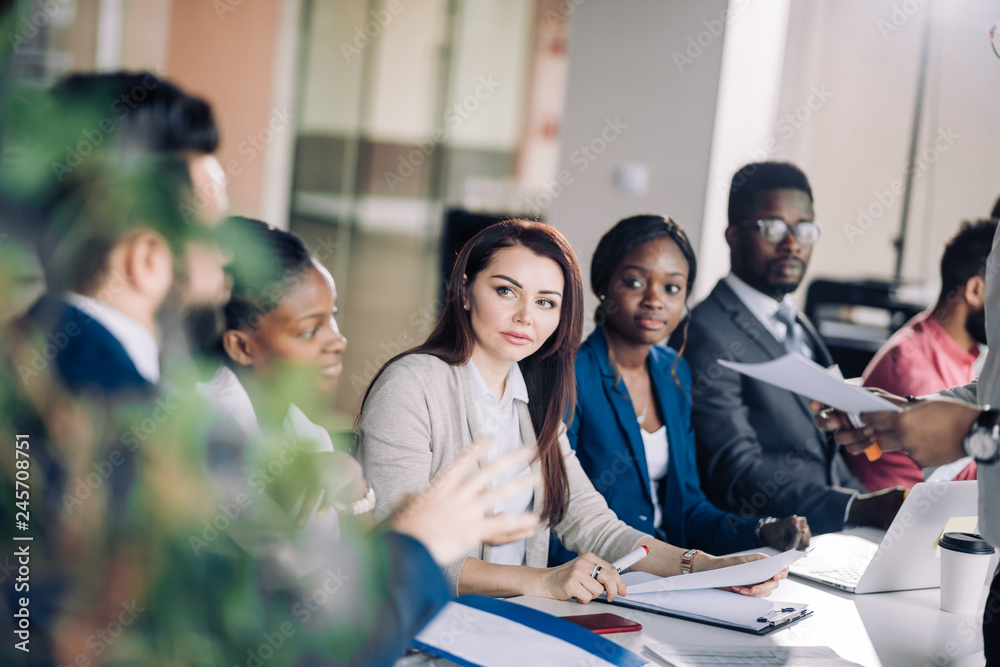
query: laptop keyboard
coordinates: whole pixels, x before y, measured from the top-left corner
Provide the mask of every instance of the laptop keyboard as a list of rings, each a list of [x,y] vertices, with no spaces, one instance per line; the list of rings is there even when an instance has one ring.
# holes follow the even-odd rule
[[[857,567],[845,567],[825,569],[815,568],[810,568],[807,570],[810,575],[844,583],[852,585],[856,585],[860,580],[865,571],[865,567],[855,566]]]

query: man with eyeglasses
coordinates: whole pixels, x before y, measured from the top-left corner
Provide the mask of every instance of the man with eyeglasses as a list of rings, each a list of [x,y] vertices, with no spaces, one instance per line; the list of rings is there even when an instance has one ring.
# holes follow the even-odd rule
[[[814,534],[843,530],[846,524],[888,526],[903,500],[901,487],[873,494],[862,494],[834,441],[815,426],[807,398],[741,375],[718,364],[719,359],[756,363],[772,360],[788,353],[801,354],[827,367],[833,363],[830,353],[812,326],[793,304],[791,294],[798,288],[821,232],[814,218],[812,191],[804,173],[789,163],[765,162],[745,165],[733,176],[728,207],[729,225],[724,235],[731,251],[731,271],[693,311],[684,354],[692,369],[693,426],[696,434],[700,475],[709,497],[717,506],[746,515],[785,516],[795,514],[807,517]]]

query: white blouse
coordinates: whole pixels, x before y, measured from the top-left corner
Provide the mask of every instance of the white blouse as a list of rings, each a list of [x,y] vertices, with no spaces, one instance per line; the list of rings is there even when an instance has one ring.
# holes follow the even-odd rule
[[[489,389],[473,361],[469,359],[468,366],[477,417],[484,433],[494,438],[493,442],[488,451],[488,460],[493,460],[524,445],[515,399],[528,403],[528,396],[526,386],[518,364],[513,365],[506,378],[503,396],[499,401]],[[490,562],[509,565],[523,565],[525,560],[526,544],[524,539],[492,548]],[[509,515],[517,515],[527,511],[533,506],[533,488],[527,488],[496,504],[494,508],[495,513],[505,512]],[[494,487],[501,485],[517,477],[530,474],[530,465],[526,462],[520,466],[495,477],[493,481]]]
[[[640,431],[644,447],[650,482],[650,488],[654,506],[654,526],[659,527],[662,520],[662,509],[659,500],[659,487],[666,475],[669,454],[666,428],[663,424],[656,432],[650,433],[640,427]]]

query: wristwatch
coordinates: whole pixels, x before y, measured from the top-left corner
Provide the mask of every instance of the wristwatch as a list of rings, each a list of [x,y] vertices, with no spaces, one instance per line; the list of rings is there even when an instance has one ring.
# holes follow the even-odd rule
[[[977,462],[989,464],[996,463],[1000,458],[1000,424],[998,420],[1000,416],[1000,410],[994,409],[987,405],[983,409],[964,440],[964,446],[966,453],[974,458]]]
[[[376,503],[374,490],[366,481],[367,491],[364,497],[358,500],[348,503],[332,502],[331,504],[340,516],[357,516],[374,510]]]
[[[688,550],[682,555],[681,564],[681,574],[690,574],[692,569],[693,559],[696,554],[701,553],[701,550],[692,548]]]

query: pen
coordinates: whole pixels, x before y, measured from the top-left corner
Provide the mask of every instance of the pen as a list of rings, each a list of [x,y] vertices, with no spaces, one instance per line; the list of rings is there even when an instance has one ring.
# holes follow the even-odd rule
[[[649,554],[649,549],[644,545],[642,545],[611,564],[619,572],[630,567]],[[601,569],[601,565],[596,565],[592,573],[592,577],[596,578]]]

